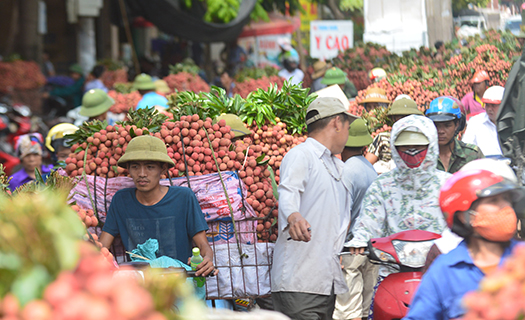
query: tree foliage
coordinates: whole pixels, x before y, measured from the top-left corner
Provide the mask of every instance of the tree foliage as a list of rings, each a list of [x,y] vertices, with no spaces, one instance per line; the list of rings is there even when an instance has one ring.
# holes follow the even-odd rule
[[[452,3],[453,14],[456,15],[459,11],[463,9],[467,9],[469,4],[472,4],[478,7],[482,8],[487,7],[487,6],[490,1],[491,0],[453,0]]]

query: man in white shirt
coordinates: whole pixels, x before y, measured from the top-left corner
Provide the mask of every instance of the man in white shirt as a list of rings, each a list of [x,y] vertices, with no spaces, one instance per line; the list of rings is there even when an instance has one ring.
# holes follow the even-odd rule
[[[279,236],[275,245],[271,274],[272,278],[272,297],[275,309],[294,319],[332,319],[335,302],[335,294],[345,293],[348,289],[340,266],[338,254],[342,250],[350,221],[348,198],[348,193],[342,181],[343,162],[334,156],[342,152],[347,141],[350,124],[356,117],[348,113],[340,100],[332,97],[320,97],[313,101],[307,109],[306,121],[309,138],[303,143],[294,148],[284,157],[281,167],[281,179],[279,187]]]
[[[502,152],[499,143],[496,125],[496,119],[500,104],[504,94],[504,87],[498,86],[493,86],[486,90],[483,96],[482,100],[485,104],[486,113],[482,113],[474,116],[467,122],[467,129],[463,137],[462,141],[476,145],[480,148],[484,155],[488,157],[493,156],[501,156]]]

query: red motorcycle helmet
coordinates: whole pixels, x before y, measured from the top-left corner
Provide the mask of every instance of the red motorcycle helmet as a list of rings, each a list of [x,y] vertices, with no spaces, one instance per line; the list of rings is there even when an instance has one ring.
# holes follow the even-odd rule
[[[522,197],[522,190],[513,182],[491,172],[486,170],[473,169],[456,172],[452,177],[447,180],[440,190],[440,207],[445,217],[448,226],[452,229],[454,222],[454,217],[456,213],[466,211],[470,209],[473,202],[479,199],[492,196],[506,192],[510,192],[513,203]]]

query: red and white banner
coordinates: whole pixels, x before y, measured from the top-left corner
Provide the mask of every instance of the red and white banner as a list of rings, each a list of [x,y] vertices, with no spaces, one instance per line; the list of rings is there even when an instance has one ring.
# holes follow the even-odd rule
[[[310,22],[310,55],[312,57],[324,60],[336,57],[339,51],[343,51],[353,47],[353,22],[345,20],[344,21],[336,20],[318,20]]]

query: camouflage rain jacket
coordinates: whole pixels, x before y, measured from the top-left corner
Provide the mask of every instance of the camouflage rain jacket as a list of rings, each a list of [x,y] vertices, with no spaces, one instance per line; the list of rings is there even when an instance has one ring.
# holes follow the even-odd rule
[[[439,155],[439,149],[436,128],[430,119],[420,116],[408,116],[395,123],[392,130],[391,139],[392,147],[400,132],[410,127],[424,134],[430,142],[426,157],[418,168],[409,169],[397,152],[396,148],[392,148],[392,157],[397,167],[391,171],[381,174],[370,186],[363,200],[361,213],[353,227],[354,238],[344,246],[351,247],[366,247],[369,239],[388,236],[401,231],[416,229],[429,231],[441,234],[447,226],[439,206],[439,191],[446,179],[452,175],[437,169],[437,162]]]

